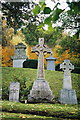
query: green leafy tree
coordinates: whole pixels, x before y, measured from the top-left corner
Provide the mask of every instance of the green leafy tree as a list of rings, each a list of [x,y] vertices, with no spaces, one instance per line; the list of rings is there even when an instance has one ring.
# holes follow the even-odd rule
[[[61,9],[57,6],[61,4],[60,3],[58,0],[58,3],[57,1],[54,8],[53,9],[52,11],[51,8],[47,7],[45,3],[45,1],[43,2],[39,2],[39,4],[33,9],[33,13],[35,17],[37,14],[44,14],[49,16],[45,17],[43,24],[42,22],[43,27],[46,23],[49,27],[50,28],[51,28],[53,23],[56,23],[58,20],[58,22],[62,22],[62,27],[60,28],[64,29],[66,28],[75,29],[75,27],[77,31],[76,34],[77,38],[79,37],[80,29],[80,6],[79,8],[80,4],[80,1],[76,2],[66,2],[69,8],[70,9],[66,11],[65,12],[66,8],[65,9]],[[36,13],[36,9],[38,8],[38,10]]]
[[[15,32],[20,28],[21,28],[21,27],[26,25],[26,27],[28,23],[31,22],[35,21],[35,17],[32,15],[31,10],[35,4],[34,3],[26,2],[3,2],[2,0],[2,11],[3,15],[2,19],[5,19],[6,17],[8,27],[10,27],[14,28]]]
[[[23,32],[25,35],[25,39],[26,37],[25,41],[26,43],[32,46],[38,44],[38,39],[39,37],[43,37],[45,41],[45,45],[46,43],[49,47],[53,47],[58,43],[56,41],[61,38],[62,34],[62,31],[58,28],[53,28],[53,29],[49,31],[50,30],[45,30],[41,28],[38,29],[35,23],[35,25],[34,25],[30,23],[28,27],[27,28],[23,28]]]
[[[74,39],[74,38],[67,35],[65,36],[63,36],[60,41],[59,44],[61,47],[60,49],[62,50],[60,52],[62,53],[66,50],[70,50],[70,53],[74,52],[74,54],[80,53],[80,48],[79,50],[80,47],[79,40]]]

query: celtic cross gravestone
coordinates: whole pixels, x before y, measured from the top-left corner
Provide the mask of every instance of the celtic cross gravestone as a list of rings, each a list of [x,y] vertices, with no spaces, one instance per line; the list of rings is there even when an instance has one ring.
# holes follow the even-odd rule
[[[71,76],[71,72],[74,68],[74,64],[73,66],[70,62],[70,60],[63,60],[65,61],[61,64],[60,65],[60,70],[61,68],[64,72],[63,88],[65,89],[72,89],[72,85]]]
[[[64,72],[63,86],[63,88],[60,92],[60,98],[59,99],[60,103],[67,104],[77,104],[77,101],[76,94],[75,90],[72,89],[72,85],[71,76],[71,72],[74,68],[74,64],[73,66],[70,62],[70,60],[64,60],[64,61],[61,65],[60,63],[60,67]]]
[[[39,44],[34,47],[33,46],[32,52],[35,52],[38,56],[38,65],[37,74],[37,78],[34,83],[31,92],[30,90],[30,94],[28,96],[28,102],[52,102],[54,97],[53,98],[52,91],[51,92],[50,88],[47,81],[45,80],[44,69],[44,55],[51,52],[51,50],[47,47],[44,45],[44,38],[39,38]]]

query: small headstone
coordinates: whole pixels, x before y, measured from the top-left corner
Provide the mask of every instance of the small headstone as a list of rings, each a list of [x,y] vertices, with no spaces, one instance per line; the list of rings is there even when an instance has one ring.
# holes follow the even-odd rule
[[[13,62],[13,67],[17,67],[22,68],[23,66],[23,62],[27,59],[26,52],[26,45],[23,44],[23,43],[19,43],[16,45],[15,46],[16,51],[15,49],[15,54],[16,55],[12,56]]]
[[[28,96],[28,102],[53,102],[54,95],[53,97],[52,92],[47,81],[45,80],[44,69],[44,55],[51,52],[51,50],[47,47],[44,45],[44,38],[39,38],[39,44],[34,47],[33,46],[32,52],[35,52],[38,56],[38,65],[37,74],[37,78],[34,82],[33,87],[32,85],[32,90],[31,90],[29,95]]]
[[[27,102],[27,100],[25,100],[25,105]]]
[[[77,99],[75,90],[72,89],[72,85],[71,76],[71,72],[74,68],[74,64],[73,66],[70,62],[70,60],[63,60],[65,61],[61,64],[60,65],[60,70],[61,68],[64,72],[63,86],[63,88],[60,92],[60,95],[59,102],[63,104],[77,104]]]
[[[10,84],[10,88],[9,101],[14,101],[19,102],[19,96],[20,84],[19,82],[11,82]]]
[[[47,64],[47,70],[51,70],[55,71],[55,64],[56,58],[54,57],[52,57],[52,52],[48,58],[46,58]]]

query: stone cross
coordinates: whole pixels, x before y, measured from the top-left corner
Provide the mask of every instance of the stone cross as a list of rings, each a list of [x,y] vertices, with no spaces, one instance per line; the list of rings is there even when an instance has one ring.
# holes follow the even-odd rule
[[[42,80],[45,79],[44,74],[44,55],[48,53],[51,53],[51,50],[47,47],[44,45],[44,38],[39,38],[39,44],[32,48],[32,52],[35,52],[38,56],[38,68],[37,75],[37,79],[41,80],[42,78]]]
[[[9,101],[14,101],[19,102],[19,95],[20,83],[18,82],[11,82],[10,84],[10,88]]]
[[[53,97],[52,92],[47,81],[45,80],[44,73],[44,57],[47,53],[51,53],[52,51],[47,47],[46,46],[45,44],[44,46],[44,38],[39,38],[39,44],[32,48],[32,52],[35,52],[38,56],[38,65],[37,74],[37,78],[34,82],[31,91],[30,89],[30,94],[28,96],[28,102],[35,103],[37,103],[42,102],[40,103],[49,102],[53,102],[54,95]]]
[[[64,61],[60,66],[61,69],[63,69],[64,73],[63,88],[63,89],[60,90],[59,101],[60,103],[65,104],[77,104],[77,101],[76,92],[73,88],[72,90],[71,76],[71,72],[74,68],[74,64],[73,66],[70,62],[70,60],[64,60]]]
[[[65,89],[72,89],[71,76],[71,72],[74,68],[74,64],[73,66],[70,62],[70,60],[63,60],[65,61],[61,64],[60,65],[60,70],[61,68],[64,72],[63,88]]]

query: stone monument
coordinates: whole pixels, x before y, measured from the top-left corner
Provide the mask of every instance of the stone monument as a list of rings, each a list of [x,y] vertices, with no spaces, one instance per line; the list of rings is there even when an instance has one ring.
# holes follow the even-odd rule
[[[10,84],[10,88],[9,101],[14,101],[19,102],[19,95],[20,83],[18,82],[11,82]]]
[[[47,65],[47,70],[51,70],[55,71],[55,64],[56,58],[54,57],[52,57],[52,51],[50,55],[47,59],[46,57]]]
[[[54,95],[53,97],[52,92],[47,81],[45,80],[44,71],[44,55],[51,52],[51,50],[47,47],[44,45],[44,38],[39,38],[39,44],[32,48],[32,52],[35,52],[38,56],[38,65],[37,74],[37,78],[34,82],[33,87],[32,85],[32,90],[31,90],[29,95],[28,96],[28,102],[38,102],[36,103],[41,102],[53,102]]]
[[[71,72],[74,68],[74,64],[73,66],[70,62],[70,60],[63,60],[65,61],[61,64],[60,65],[60,70],[61,68],[64,72],[63,86],[63,88],[60,92],[60,95],[59,102],[63,104],[77,104],[77,102],[76,91],[72,89],[71,75]]]
[[[27,58],[26,53],[25,49],[26,51],[26,45],[25,45],[22,43],[17,43],[19,44],[15,45],[15,50],[16,48],[15,52],[15,56],[12,56],[13,62],[13,67],[17,67],[22,68],[23,67],[23,63]]]

